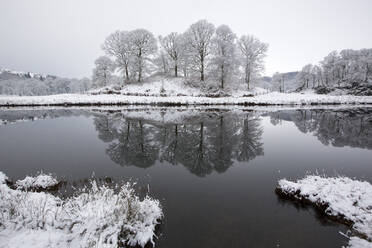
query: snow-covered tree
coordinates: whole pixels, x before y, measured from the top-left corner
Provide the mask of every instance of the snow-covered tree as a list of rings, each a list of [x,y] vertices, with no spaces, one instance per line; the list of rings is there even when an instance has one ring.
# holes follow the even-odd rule
[[[249,35],[243,35],[238,41],[238,46],[240,53],[241,57],[241,61],[244,72],[244,80],[249,90],[250,87],[251,80],[253,75],[259,72],[264,69],[263,59],[266,55],[268,48],[268,44],[262,42],[253,36]]]
[[[182,34],[179,34],[175,32],[173,32],[168,35],[164,37],[159,37],[160,42],[162,47],[173,61],[174,75],[176,77],[178,76],[178,72],[179,62],[184,52],[183,39]]]
[[[105,56],[100,56],[95,62],[95,67],[93,70],[93,81],[95,85],[100,87],[108,85],[110,81],[111,77],[111,73],[114,68],[114,64],[112,60],[109,57]]]
[[[192,55],[192,58],[195,63],[195,67],[200,73],[200,80],[203,81],[205,80],[205,74],[206,60],[211,51],[211,42],[213,34],[215,29],[213,24],[205,20],[200,20],[189,27],[185,34],[187,38],[188,46]]]
[[[276,72],[272,77],[272,81],[274,88],[274,89],[278,89],[280,93],[281,92],[285,92],[285,74],[283,73]]]
[[[109,35],[102,46],[102,48],[106,53],[108,55],[114,57],[117,64],[122,71],[124,71],[125,79],[128,82],[130,79],[130,64],[133,59],[133,50],[130,33],[127,31],[116,31]]]
[[[236,35],[232,31],[227,25],[221,25],[216,29],[216,33],[212,41],[213,47],[212,52],[213,50],[213,56],[212,63],[218,76],[219,80],[221,84],[221,88],[223,89],[227,79],[231,79],[231,76],[237,63],[236,62],[235,49],[236,45],[235,43],[236,39]]]
[[[312,64],[308,64],[304,66],[301,71],[297,74],[296,79],[298,83],[300,83],[301,86],[300,87],[301,89],[308,88],[309,88],[310,82],[312,82],[313,78],[313,73],[312,75],[313,70],[313,66]]]
[[[170,68],[170,64],[171,62],[168,55],[166,54],[164,50],[160,50],[156,56],[153,60],[153,62],[157,68],[158,72],[160,72],[165,75],[169,72]]]
[[[323,70],[323,75],[325,82],[326,85],[330,85],[337,80],[338,76],[338,67],[336,66],[339,59],[339,55],[338,55],[337,51],[333,51],[320,62]]]
[[[137,29],[130,32],[130,40],[132,51],[133,56],[134,54],[135,62],[135,73],[137,74],[138,82],[142,82],[143,74],[145,68],[146,62],[149,58],[149,56],[155,54],[157,51],[157,41],[152,33],[144,29]]]

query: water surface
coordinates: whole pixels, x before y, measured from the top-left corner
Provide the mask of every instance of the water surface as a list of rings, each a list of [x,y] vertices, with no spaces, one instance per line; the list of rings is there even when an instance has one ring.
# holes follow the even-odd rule
[[[292,109],[288,110],[252,109],[182,109],[168,108],[132,109],[36,109],[0,110],[0,156],[1,170],[14,179],[41,171],[54,173],[70,182],[77,182],[93,176],[100,178],[111,177],[114,181],[137,180],[140,187],[150,189],[150,194],[160,200],[164,208],[165,218],[158,231],[157,247],[340,247],[347,244],[347,240],[338,233],[348,231],[347,227],[329,220],[310,207],[301,207],[278,198],[274,191],[277,181],[282,178],[297,179],[308,173],[323,173],[329,176],[344,175],[372,182],[372,108],[324,109]]]

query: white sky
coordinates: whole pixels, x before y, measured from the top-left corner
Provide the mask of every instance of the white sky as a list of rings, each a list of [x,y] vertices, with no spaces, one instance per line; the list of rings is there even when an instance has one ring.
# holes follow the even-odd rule
[[[187,0],[180,1],[172,0],[8,0],[0,0],[0,67],[24,71],[30,71],[69,77],[91,76],[94,60],[103,53],[100,48],[106,36],[116,30],[131,30],[137,28],[146,28],[156,35],[164,35],[172,31],[183,32],[194,22],[205,18],[216,25],[227,24],[238,34],[253,34],[262,41],[269,43],[269,51],[266,60],[266,75],[270,75],[276,71],[284,72],[298,70],[308,63],[317,63],[332,50],[370,48],[372,47],[372,0],[309,0],[305,1],[295,0]]]

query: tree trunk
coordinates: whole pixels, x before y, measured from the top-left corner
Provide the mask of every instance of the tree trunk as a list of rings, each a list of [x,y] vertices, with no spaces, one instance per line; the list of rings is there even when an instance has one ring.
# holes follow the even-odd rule
[[[139,64],[139,66],[138,71],[139,69],[138,76],[138,82],[141,82],[142,74],[142,64],[140,59]]]
[[[201,81],[204,81],[204,58],[202,58],[201,61]]]
[[[141,82],[142,76],[142,51],[140,48],[139,52],[138,57],[139,62],[138,60],[138,68],[139,66],[138,71],[138,82]]]
[[[247,64],[245,70],[245,82],[247,85],[247,89],[249,90],[250,88],[250,84],[249,86],[250,82],[250,77],[249,64]]]
[[[205,57],[204,55],[204,51],[199,51],[200,60],[201,66],[200,70],[201,76],[201,81],[204,81],[204,61]]]
[[[368,80],[369,68],[368,63],[367,61],[366,68],[365,81],[366,84]]]
[[[224,71],[224,65],[221,65],[221,89],[224,89],[224,76],[225,78]]]
[[[129,82],[129,76],[128,65],[125,65],[125,70],[126,82]]]
[[[175,67],[175,77],[178,77],[178,65],[176,62]]]

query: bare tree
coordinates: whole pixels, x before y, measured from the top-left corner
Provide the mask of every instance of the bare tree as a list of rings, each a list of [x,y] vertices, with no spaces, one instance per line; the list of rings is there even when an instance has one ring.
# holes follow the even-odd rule
[[[105,56],[100,56],[95,62],[95,67],[93,70],[93,82],[94,82],[96,86],[103,86],[108,85],[111,77],[111,73],[114,67],[114,63],[113,62],[109,57]]]
[[[173,32],[168,35],[164,37],[159,36],[159,38],[161,45],[169,56],[173,61],[174,67],[174,76],[177,77],[178,75],[178,71],[179,61],[182,55],[184,49],[183,44],[182,35],[175,32]]]
[[[225,82],[229,75],[233,71],[235,64],[235,45],[236,35],[232,31],[227,25],[220,25],[216,30],[216,36],[212,39],[213,43],[213,63],[216,68],[219,78],[221,85],[221,87],[223,90]]]
[[[263,43],[253,36],[249,35],[243,35],[238,42],[238,46],[241,53],[242,64],[244,69],[245,78],[245,82],[249,90],[250,87],[251,79],[253,74],[263,69],[263,59],[266,55],[268,48],[268,44]]]
[[[152,33],[144,29],[137,29],[135,30],[130,32],[130,42],[132,45],[132,52],[135,57],[136,67],[136,73],[138,73],[138,82],[141,82],[143,76],[143,72],[145,64],[145,62],[148,58],[148,56],[153,54],[156,53],[157,49],[157,42]]]
[[[205,71],[206,57],[210,54],[211,42],[212,37],[215,29],[213,24],[208,22],[205,20],[200,20],[190,26],[186,33],[188,43],[189,43],[191,51],[193,54],[196,61],[197,66],[200,73],[200,80],[203,81],[205,80]]]
[[[109,35],[106,39],[102,47],[106,54],[115,58],[117,64],[124,72],[125,76],[125,80],[128,82],[130,77],[129,74],[129,68],[132,55],[132,45],[129,38],[129,32],[125,31],[115,31],[115,32]]]

